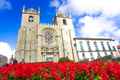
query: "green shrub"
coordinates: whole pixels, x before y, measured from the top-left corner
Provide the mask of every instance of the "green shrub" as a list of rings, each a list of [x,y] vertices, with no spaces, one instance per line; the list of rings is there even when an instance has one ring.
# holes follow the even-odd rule
[[[58,62],[72,62],[72,60],[71,60],[67,57],[63,57],[61,58],[60,58]]]
[[[11,75],[9,75],[8,78],[8,80],[15,80],[15,78]]]
[[[82,73],[76,73],[75,76],[75,80],[89,80],[89,78],[84,70]]]
[[[33,75],[32,80],[43,80],[43,78],[39,76],[34,76]]]

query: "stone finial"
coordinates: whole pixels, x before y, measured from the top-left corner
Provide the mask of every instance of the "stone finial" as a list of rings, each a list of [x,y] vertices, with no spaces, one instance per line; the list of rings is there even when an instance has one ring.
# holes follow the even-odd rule
[[[40,8],[38,8],[38,14],[40,14]]]
[[[23,6],[23,8],[22,12],[25,12],[25,6]]]

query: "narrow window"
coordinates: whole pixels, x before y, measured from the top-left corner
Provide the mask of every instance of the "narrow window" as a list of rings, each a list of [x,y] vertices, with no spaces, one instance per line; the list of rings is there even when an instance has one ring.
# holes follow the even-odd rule
[[[64,19],[63,20],[63,24],[66,25],[67,25],[67,21]]]
[[[82,41],[80,41],[80,45],[81,51],[84,51]]]
[[[112,50],[110,46],[109,42],[107,42],[107,45],[109,49],[109,51],[113,51]]]
[[[96,51],[99,51],[99,49],[96,42],[94,42],[95,48],[96,46]]]
[[[27,21],[32,22],[33,22],[33,18],[35,18],[33,16],[29,16],[29,20]]]
[[[104,45],[102,41],[101,44],[104,52],[106,50]]]

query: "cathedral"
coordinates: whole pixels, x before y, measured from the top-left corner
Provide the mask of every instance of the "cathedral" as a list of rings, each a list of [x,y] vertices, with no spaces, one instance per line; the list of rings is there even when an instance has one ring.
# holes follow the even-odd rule
[[[91,59],[91,57],[87,57],[87,55],[93,56],[92,57],[92,59],[96,59],[97,57],[108,55],[112,55],[113,50],[114,51],[117,51],[115,47],[112,47],[115,45],[110,44],[115,40],[107,39],[94,39],[84,38],[75,38],[75,32],[71,16],[65,15],[61,13],[57,13],[55,17],[54,18],[53,24],[50,25],[38,23],[40,22],[40,10],[36,10],[32,8],[28,9],[23,8],[22,12],[22,16],[20,28],[18,34],[18,38],[16,48],[15,57],[19,62],[23,60],[26,62],[41,62],[52,61],[56,62],[62,57],[67,57],[71,60],[76,61],[78,61],[84,58],[89,59]],[[92,54],[92,49],[85,51],[80,51],[81,41],[85,42],[86,41],[89,43],[92,43],[87,41],[96,41],[97,40],[98,44],[100,41],[107,42],[106,47],[109,47],[108,48],[106,51],[105,47],[101,47],[104,49],[102,50],[97,49],[97,46],[93,44],[92,46],[89,44],[86,45],[87,46],[90,48],[90,46],[93,47],[93,46],[96,47],[95,48]],[[105,51],[109,52],[109,54],[102,55],[98,54],[97,55],[98,51],[103,52],[102,54],[104,54]],[[94,56],[95,53],[94,52],[96,52],[96,58]],[[86,56],[82,53],[86,53]],[[102,46],[106,45],[104,44],[102,44]],[[84,43],[83,45],[84,47],[85,45]],[[83,58],[80,58],[81,57]]]
[[[19,30],[17,44],[15,56],[18,61],[21,61],[23,58],[25,61],[26,62],[35,62],[52,61],[59,61],[57,60],[61,57],[70,57],[68,58],[72,60],[74,59],[74,55],[73,55],[75,51],[74,48],[73,38],[75,35],[75,34],[71,17],[70,16],[66,16],[60,13],[57,13],[55,17],[54,16],[54,21],[52,25],[43,24],[39,24],[40,20],[40,12],[41,11],[30,8],[31,9],[23,9],[22,14],[21,26]]]

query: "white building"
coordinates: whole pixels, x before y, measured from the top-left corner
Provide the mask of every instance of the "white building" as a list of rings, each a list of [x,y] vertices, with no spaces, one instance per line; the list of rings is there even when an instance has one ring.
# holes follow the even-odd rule
[[[114,45],[114,40],[107,38],[74,38],[76,50],[76,54],[78,61],[86,59],[89,59],[90,60],[99,58],[110,55],[117,56],[119,56],[119,53],[117,48],[115,44]]]
[[[2,66],[8,63],[8,58],[6,56],[0,55],[0,66]]]

